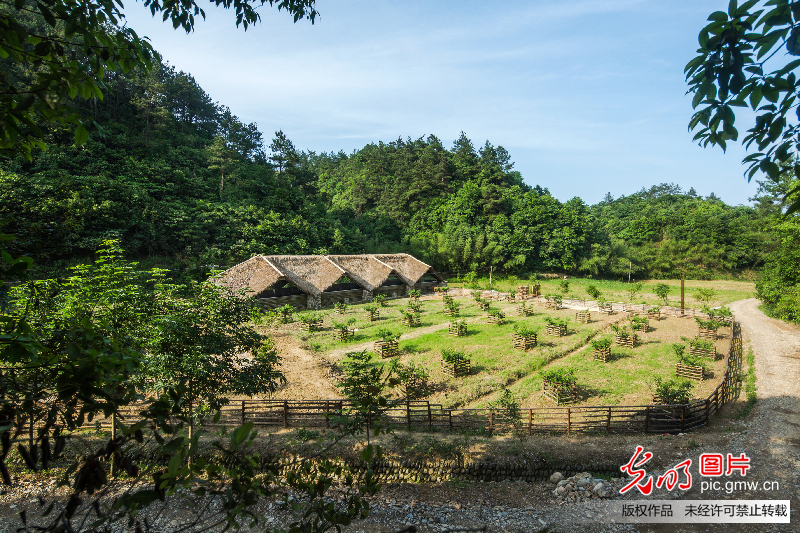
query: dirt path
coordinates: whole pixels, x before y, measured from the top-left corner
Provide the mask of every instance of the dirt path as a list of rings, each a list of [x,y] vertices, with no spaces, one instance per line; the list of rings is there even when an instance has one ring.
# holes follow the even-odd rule
[[[282,358],[281,368],[287,380],[287,384],[273,396],[274,398],[303,400],[340,398],[341,394],[328,378],[328,367],[320,357],[303,347],[300,340],[290,333],[270,333]]]

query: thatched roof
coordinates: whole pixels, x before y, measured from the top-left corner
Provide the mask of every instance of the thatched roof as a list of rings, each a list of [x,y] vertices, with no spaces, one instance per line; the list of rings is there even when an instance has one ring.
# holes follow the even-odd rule
[[[220,283],[225,285],[235,292],[245,289],[247,295],[253,296],[272,286],[282,278],[281,273],[262,256],[257,255],[225,271],[220,279]]]
[[[392,268],[369,255],[335,255],[327,257],[343,269],[351,280],[368,290],[373,290],[383,284],[392,272]]]
[[[265,256],[269,261],[291,282],[306,293],[318,296],[326,289],[332,285],[345,273],[343,269],[324,256]]]
[[[430,265],[428,265],[408,254],[377,254],[372,256],[379,261],[392,269],[399,279],[408,285],[413,285],[418,282],[421,277],[427,273],[433,271]]]
[[[425,273],[430,273],[441,280],[431,267],[407,254],[381,254],[379,255],[287,256],[268,256],[258,255],[225,271],[220,282],[235,291],[245,289],[248,295],[255,295],[271,287],[280,281],[289,281],[305,293],[317,296],[334,284],[342,275],[346,275],[356,283],[368,290],[373,290],[383,284],[392,273],[407,285],[414,285]]]

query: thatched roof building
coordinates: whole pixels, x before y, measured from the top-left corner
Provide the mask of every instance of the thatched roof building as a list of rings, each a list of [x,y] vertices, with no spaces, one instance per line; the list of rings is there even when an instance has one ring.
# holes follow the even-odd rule
[[[444,282],[443,278],[428,265],[408,254],[382,254],[378,255],[286,256],[272,256],[258,255],[223,272],[220,282],[236,291],[244,289],[247,295],[258,297],[287,284],[296,299],[302,292],[317,303],[307,307],[320,307],[322,293],[328,291],[361,289],[366,292],[360,299],[371,299],[372,292],[387,284],[394,285],[400,282],[410,289],[418,285],[423,276],[429,275],[439,282]],[[286,288],[279,294],[274,290],[268,296],[275,297],[287,295]],[[352,284],[337,283],[345,276],[351,280]],[[394,277],[400,281],[391,282],[390,277]]]

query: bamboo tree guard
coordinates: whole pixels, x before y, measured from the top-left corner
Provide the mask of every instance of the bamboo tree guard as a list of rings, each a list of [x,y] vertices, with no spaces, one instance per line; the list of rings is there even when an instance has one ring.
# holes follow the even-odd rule
[[[698,335],[699,337],[711,340],[717,340],[717,329],[712,329],[708,328],[698,327]]]
[[[611,355],[611,350],[610,346],[605,348],[593,348],[593,359],[606,363],[610,361]]]
[[[483,300],[479,302],[478,303],[479,308],[483,311],[488,311],[490,307],[491,303],[491,302],[487,300]]]
[[[443,314],[444,316],[451,317],[455,318],[460,316],[460,311],[458,307],[449,307],[444,309]]]
[[[467,332],[467,327],[466,323],[460,323],[450,322],[448,329],[448,335],[460,337],[461,336],[466,336]]]
[[[401,317],[401,324],[408,327],[417,327],[421,325],[420,319],[420,315],[415,313],[411,314]]]
[[[660,311],[656,312],[652,311],[648,311],[647,314],[648,319],[653,320],[660,320],[661,316],[661,312]]]
[[[333,338],[341,342],[353,339],[354,338],[355,330],[348,329],[334,328],[332,331]]]
[[[537,346],[537,337],[536,333],[532,333],[525,335],[521,335],[513,332],[512,337],[512,347],[516,349],[520,349],[526,351]]]
[[[384,341],[380,340],[374,342],[373,346],[375,353],[379,355],[383,358],[397,357],[399,353],[397,340],[391,341]]]
[[[320,318],[315,320],[307,320],[303,321],[303,329],[310,332],[315,331],[319,329],[323,326],[323,320],[324,319]]]
[[[524,302],[517,307],[517,309],[518,315],[528,317],[526,316],[531,316],[534,314],[534,310],[533,305],[529,306]]]
[[[371,322],[376,321],[379,317],[379,311],[380,310],[376,309],[373,311],[368,311],[370,310],[365,311],[364,317]]]
[[[442,372],[445,374],[455,378],[469,374],[471,370],[471,359],[462,359],[452,363],[448,363],[442,359]]]
[[[704,349],[696,347],[689,345],[689,354],[695,356],[699,356],[716,360],[717,357],[716,346],[713,346],[709,349]]]
[[[530,286],[518,286],[517,289],[517,298],[522,299],[526,299],[529,297],[530,291]]]
[[[576,314],[576,320],[577,322],[587,324],[591,322],[591,315],[589,311],[577,311]]]
[[[646,333],[651,329],[648,323],[638,323],[640,324],[631,323],[631,329],[634,331],[641,331],[644,333]]]
[[[560,325],[546,324],[546,334],[559,337],[566,336],[567,332],[567,325]]]
[[[577,394],[577,387],[573,385],[573,386],[564,385],[560,383],[551,382],[547,380],[543,380],[543,394],[557,405],[567,404],[575,402]]]
[[[613,314],[613,305],[610,303],[599,303],[598,306],[599,312],[610,315]]]
[[[705,376],[705,370],[703,366],[686,365],[681,363],[676,363],[676,368],[675,375],[679,377],[683,377],[703,381]]]
[[[500,325],[504,324],[506,319],[505,315],[501,314],[494,315],[490,314],[486,316],[486,322],[489,324],[495,324]]]
[[[634,348],[638,340],[638,336],[636,334],[624,335],[625,336],[615,333],[615,342],[620,345],[630,348]]]
[[[560,309],[560,307],[557,300],[551,299],[552,298],[547,298],[547,300],[544,305],[546,309],[551,309],[556,310]]]

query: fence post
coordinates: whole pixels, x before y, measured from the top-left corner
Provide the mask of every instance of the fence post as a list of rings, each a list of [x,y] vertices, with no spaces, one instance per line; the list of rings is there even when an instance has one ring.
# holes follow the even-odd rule
[[[409,432],[411,429],[411,423],[410,406],[410,402],[407,398],[406,419],[407,417],[407,428]]]
[[[610,433],[611,412],[611,407],[608,408],[607,422],[606,427],[607,433]]]
[[[650,407],[648,406],[646,407],[645,422],[645,433],[649,433],[649,425],[650,411]]]
[[[681,412],[681,432],[684,433],[685,431],[685,423],[686,405],[682,405]]]
[[[706,424],[707,426],[710,422],[710,416],[709,412],[710,408],[710,398],[706,399],[705,410],[706,420]]]
[[[449,423],[449,427],[452,431],[453,426],[452,417],[452,410],[449,409],[448,412]]]
[[[284,399],[284,410],[283,414],[284,422],[284,428],[288,428],[289,427],[288,422],[288,401]]]
[[[329,415],[330,413],[329,400],[326,400],[325,405],[325,412],[326,428],[330,428],[330,419]]]
[[[491,408],[489,411],[489,427],[490,435],[493,431],[493,411]]]
[[[244,424],[245,422],[245,402],[243,399],[241,402],[241,423]]]
[[[428,401],[425,402],[427,403],[428,419],[429,429],[433,428],[432,427],[432,416],[430,402]]]
[[[532,409],[529,409],[528,424],[528,435],[531,436],[532,432]]]
[[[571,432],[571,408],[568,407],[567,410],[567,426],[568,436]]]

